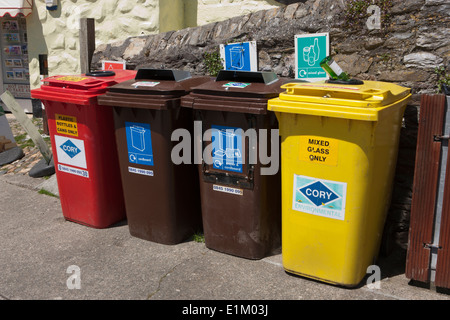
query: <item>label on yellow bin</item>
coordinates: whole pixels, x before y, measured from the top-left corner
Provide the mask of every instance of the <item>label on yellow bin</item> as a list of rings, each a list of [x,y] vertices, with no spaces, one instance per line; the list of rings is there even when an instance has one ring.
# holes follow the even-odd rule
[[[335,139],[313,136],[300,136],[299,139],[299,148],[300,152],[299,156],[299,160],[304,161],[332,166],[336,166],[338,158],[338,151],[339,141]]]
[[[77,118],[72,116],[63,115],[57,114],[55,114],[55,118],[56,126],[57,133],[62,134],[78,137],[78,133]]]
[[[294,210],[324,217],[340,220],[344,220],[345,216],[345,209],[346,197],[347,183],[326,180],[294,174],[293,209]]]

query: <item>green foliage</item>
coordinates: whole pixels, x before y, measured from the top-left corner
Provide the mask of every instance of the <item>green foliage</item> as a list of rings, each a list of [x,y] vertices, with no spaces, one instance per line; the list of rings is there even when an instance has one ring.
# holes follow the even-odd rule
[[[27,147],[31,148],[35,147],[35,143],[33,141],[29,136],[27,133],[23,133],[15,135],[15,141],[19,147],[23,149]],[[39,128],[42,126],[42,119],[34,118],[31,119],[31,120],[33,124],[37,127],[40,134],[44,134],[43,128]],[[48,136],[43,138],[43,139],[47,144],[50,148],[51,145],[50,138]]]
[[[385,63],[387,63],[391,58],[390,54],[388,53],[384,53],[380,55],[381,60]]]
[[[200,243],[204,243],[205,241],[204,235],[201,233],[195,233],[193,236],[193,241]]]
[[[41,194],[54,197],[58,198],[58,196],[54,194],[53,193],[48,191],[44,189],[41,189],[37,192],[40,194]]]
[[[380,8],[381,12],[381,25],[383,26],[387,24],[390,20],[389,10],[392,6],[392,0],[348,0],[346,10],[344,15],[345,27],[353,29],[360,28],[364,27],[367,20],[371,14],[366,12],[370,5],[376,5]]]
[[[219,71],[223,69],[223,64],[222,60],[218,51],[215,51],[211,52],[205,52],[203,56],[207,71],[208,71],[209,75],[213,76],[217,76],[219,72]]]
[[[438,87],[437,91],[438,93],[442,93],[443,91],[442,85],[450,86],[450,74],[446,72],[446,70],[444,66],[440,66],[442,67],[436,67],[435,69],[435,73],[436,73],[438,77],[437,82],[437,87]]]
[[[27,147],[34,147],[35,145],[31,138],[26,139],[28,135],[25,133],[23,134],[22,134],[15,136],[15,140],[18,146],[19,146],[23,149]]]

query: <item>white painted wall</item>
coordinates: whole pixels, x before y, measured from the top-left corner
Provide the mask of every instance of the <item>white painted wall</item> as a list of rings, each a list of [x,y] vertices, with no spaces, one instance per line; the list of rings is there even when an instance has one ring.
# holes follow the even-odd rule
[[[121,0],[64,0],[58,1],[58,9],[54,11],[48,11],[43,0],[35,0],[32,14],[27,19],[28,37],[29,41],[30,83],[32,89],[40,86],[38,54],[48,54],[48,63],[49,75],[70,74],[80,73],[79,23],[80,18],[94,18],[96,29],[96,45],[107,43],[133,36],[157,33],[159,29],[159,0],[139,0],[135,1]]]

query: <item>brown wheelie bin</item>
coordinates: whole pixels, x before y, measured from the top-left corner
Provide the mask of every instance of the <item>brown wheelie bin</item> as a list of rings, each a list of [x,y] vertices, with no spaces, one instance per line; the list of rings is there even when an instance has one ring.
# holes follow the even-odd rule
[[[171,150],[178,142],[171,142],[172,132],[177,129],[191,131],[193,118],[191,109],[180,108],[180,100],[182,96],[188,94],[191,88],[209,80],[210,77],[191,76],[190,72],[177,70],[139,69],[135,79],[110,87],[106,94],[98,98],[99,104],[113,107],[116,141],[125,201],[126,213],[130,234],[135,237],[163,244],[176,244],[184,241],[195,233],[202,230],[200,198],[196,166],[191,163],[174,164],[171,158]]]
[[[285,81],[271,72],[243,72],[222,70],[216,78],[192,89],[191,93],[182,98],[182,107],[194,109],[196,141],[202,140],[201,148],[196,149],[197,157],[203,160],[198,162],[204,236],[206,246],[211,249],[228,254],[250,259],[261,259],[280,246],[281,196],[281,184],[278,159],[272,159],[274,163],[262,165],[261,157],[261,139],[267,137],[267,155],[279,155],[279,143],[278,129],[278,123],[274,113],[267,110],[267,100],[278,96],[281,91],[280,87]],[[269,170],[271,164],[277,167]],[[262,173],[263,168],[270,172]]]

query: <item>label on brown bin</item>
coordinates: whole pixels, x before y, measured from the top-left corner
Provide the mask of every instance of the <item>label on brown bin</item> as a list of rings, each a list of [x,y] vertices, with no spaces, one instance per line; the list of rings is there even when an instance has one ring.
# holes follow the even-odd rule
[[[213,185],[213,190],[216,191],[233,194],[238,195],[243,195],[243,191],[242,189],[234,188],[226,186],[217,185]]]

